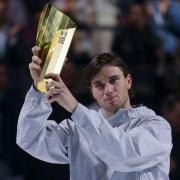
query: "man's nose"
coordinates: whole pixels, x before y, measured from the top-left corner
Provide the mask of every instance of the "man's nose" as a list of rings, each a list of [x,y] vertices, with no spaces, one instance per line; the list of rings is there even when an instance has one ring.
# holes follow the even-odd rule
[[[107,95],[113,92],[114,88],[113,85],[108,82],[107,81],[105,88],[105,94]]]

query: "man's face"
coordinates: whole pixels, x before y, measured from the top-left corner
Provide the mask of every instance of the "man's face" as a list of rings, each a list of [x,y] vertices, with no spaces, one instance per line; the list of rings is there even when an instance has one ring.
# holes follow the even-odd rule
[[[102,68],[102,70],[92,79],[91,86],[91,91],[94,98],[102,109],[104,110],[107,115],[112,115],[120,108],[129,108],[130,106],[129,98],[129,94],[128,92],[131,87],[132,81],[130,73],[125,79],[123,72],[120,68],[116,66],[107,65]]]

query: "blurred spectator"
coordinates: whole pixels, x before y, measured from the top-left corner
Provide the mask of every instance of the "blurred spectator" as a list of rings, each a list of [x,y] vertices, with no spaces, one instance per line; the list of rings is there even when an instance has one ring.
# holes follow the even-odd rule
[[[144,5],[146,13],[149,19],[149,24],[151,28],[154,35],[158,37],[160,41],[161,50],[160,52],[161,56],[158,67],[159,73],[160,76],[161,74],[161,78],[164,82],[164,91],[168,92],[171,91],[176,91],[179,87],[179,67],[180,69],[179,60],[180,55],[176,52],[178,52],[180,48],[180,40],[179,42],[180,34],[180,30],[179,26],[180,22],[176,20],[180,18],[180,3],[175,0],[159,0],[157,1],[153,0],[149,1],[145,0]],[[169,82],[171,82],[171,85],[169,85]]]
[[[121,56],[130,64],[132,71],[134,75],[134,79],[136,86],[136,96],[144,102],[153,108],[154,108],[155,103],[154,103],[156,99],[154,98],[156,94],[157,87],[156,70],[159,59],[158,53],[159,45],[159,41],[156,36],[155,37],[148,25],[148,19],[144,10],[141,4],[137,3],[134,3],[129,6],[127,13],[125,17],[126,23],[122,25],[117,29],[112,46],[113,51]]]
[[[43,6],[47,3],[51,2],[51,0],[50,1],[48,0],[42,0],[35,3],[33,2],[35,1],[29,0],[21,0],[24,2],[27,14],[29,18],[34,17],[32,16],[38,12],[38,11],[42,10]],[[14,1],[16,0],[11,0]]]
[[[105,52],[110,52],[113,39],[113,29],[116,28],[117,24],[117,20],[118,10],[114,1],[102,0],[94,0],[95,15],[96,19],[95,23],[96,25],[93,32],[93,48],[92,50],[94,55]]]
[[[2,127],[3,119],[2,108],[4,95],[6,91],[7,77],[7,70],[4,64],[0,63],[0,160],[2,156]]]
[[[124,15],[127,13],[128,8],[131,4],[135,2],[134,0],[124,0],[118,1],[118,0],[116,2],[117,6],[119,9],[119,10],[123,16]]]
[[[26,26],[28,21],[27,12],[24,2],[21,0],[9,0],[8,3],[8,11],[7,13],[9,25],[10,23],[12,27],[13,25],[14,27],[12,29],[12,35],[15,34]]]
[[[7,9],[7,5],[5,1],[6,0],[1,0],[0,3],[0,43],[1,41],[0,46],[0,62],[4,62],[6,58],[7,50],[7,46],[8,36],[7,32],[8,28],[6,22],[7,17],[6,14]]]
[[[92,34],[91,30],[83,29],[77,31],[72,44],[71,48],[69,52],[69,56],[70,58],[78,68],[82,68],[86,66],[90,59],[90,53],[92,49]]]
[[[20,160],[18,149],[15,143],[17,118],[20,106],[19,106],[22,102],[20,98],[19,99],[20,93],[18,96],[17,92],[13,92],[9,90],[7,85],[8,83],[8,79],[7,68],[5,64],[0,63],[0,125],[1,123],[0,130],[1,135],[0,138],[0,143],[2,147],[1,151],[2,149],[0,160],[2,175],[0,172],[0,176],[2,176],[2,180],[5,180],[5,178],[9,178],[10,180],[15,176],[20,178],[20,175],[22,172],[21,164],[16,164],[18,160]]]
[[[163,47],[164,52],[169,55],[173,55],[173,53],[175,53],[179,45],[178,42],[179,44],[177,37],[179,37],[180,35],[180,20],[179,22],[180,16],[180,3],[176,1],[168,0],[157,0],[159,1],[152,0],[151,3],[152,8],[151,15],[151,25],[153,29],[155,34],[161,39]]]
[[[171,94],[172,95],[167,95],[162,103],[161,108],[161,112],[164,117],[169,121],[172,127],[172,133],[173,147],[171,155],[171,171],[170,176],[172,180],[178,180],[180,177],[180,157],[179,153],[180,149],[180,112],[180,97],[179,95]]]
[[[22,33],[24,26],[23,21],[20,21],[20,18],[13,18],[8,16],[8,12],[11,12],[12,8],[10,4],[12,4],[11,3],[5,0],[1,0],[0,3],[0,39],[1,43],[0,54],[0,61],[5,63],[8,65],[8,69],[9,77],[10,78],[9,82],[12,81],[14,82],[13,87],[11,83],[8,85],[12,88],[16,88],[20,90],[23,89],[23,81],[22,77],[24,61],[25,58],[24,53],[24,47],[25,49],[24,43],[22,37]],[[20,13],[15,13],[18,14]]]
[[[93,28],[95,24],[95,14],[94,9],[93,0],[80,0],[76,1],[74,12],[74,16],[77,22],[80,26],[81,29],[81,26],[86,26],[90,28]]]
[[[175,94],[171,94],[171,95],[166,96],[163,102],[162,101],[161,110],[162,114],[168,119],[172,127],[173,131],[173,133],[180,133],[180,96],[178,95],[176,96]]]
[[[126,17],[126,23],[119,27],[118,28],[115,35],[114,40],[112,47],[112,49],[115,53],[119,54],[127,60],[129,64],[133,67],[140,66],[138,65],[144,66],[148,66],[150,65],[154,67],[157,63],[158,59],[158,50],[157,52],[160,43],[156,35],[155,37],[148,25],[148,19],[145,12],[143,8],[140,4],[134,3],[129,6],[129,8]]]
[[[3,128],[2,123],[3,125],[3,114],[2,109],[3,103],[2,105],[3,101],[4,95],[6,91],[7,75],[6,69],[5,65],[0,62],[0,179],[4,180],[8,175],[9,177],[10,172],[9,172],[10,170],[4,157],[3,150],[3,144],[2,139],[3,141],[2,137],[3,133],[2,135]]]
[[[75,1],[73,0],[56,0],[52,1],[53,3],[56,7],[58,9],[63,12],[67,14],[71,14],[74,10],[75,6]]]

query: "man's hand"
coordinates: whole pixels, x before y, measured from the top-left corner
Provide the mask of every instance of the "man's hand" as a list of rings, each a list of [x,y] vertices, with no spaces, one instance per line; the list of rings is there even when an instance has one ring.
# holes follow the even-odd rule
[[[37,85],[38,79],[39,81],[39,77],[41,70],[41,65],[42,61],[38,56],[39,50],[40,52],[40,47],[36,46],[35,45],[32,49],[33,56],[32,57],[32,61],[29,65],[29,68],[31,76],[34,81],[34,85]]]
[[[58,74],[50,73],[46,75],[45,78],[50,79],[48,78],[53,79],[47,83],[46,88],[47,92],[46,95],[47,102],[51,103],[55,101],[57,101],[59,105],[66,109],[68,111],[72,113],[78,104],[78,102],[75,98],[71,93],[62,80]]]

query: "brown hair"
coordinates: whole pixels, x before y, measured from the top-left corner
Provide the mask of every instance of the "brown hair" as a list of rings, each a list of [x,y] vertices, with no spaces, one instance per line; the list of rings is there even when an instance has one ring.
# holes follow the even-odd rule
[[[91,86],[91,82],[94,77],[99,73],[104,66],[109,65],[115,66],[119,67],[122,71],[125,77],[130,73],[130,71],[127,65],[123,59],[117,55],[112,53],[103,53],[93,58],[90,63],[89,63],[85,69],[86,83],[89,86]]]

